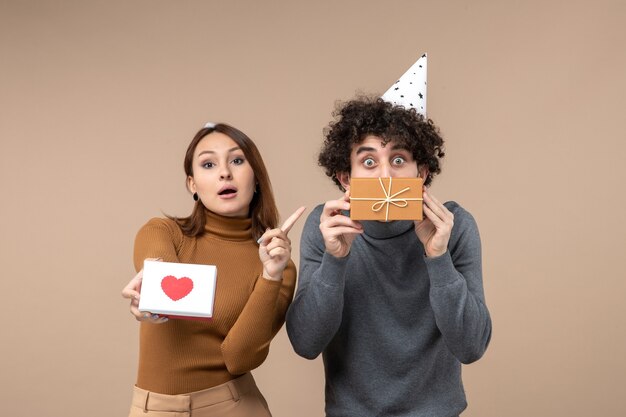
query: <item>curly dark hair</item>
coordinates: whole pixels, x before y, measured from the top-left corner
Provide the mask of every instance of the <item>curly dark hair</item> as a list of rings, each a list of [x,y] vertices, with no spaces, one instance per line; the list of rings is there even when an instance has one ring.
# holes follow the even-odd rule
[[[418,166],[426,166],[430,172],[424,183],[428,186],[435,175],[441,172],[440,159],[444,157],[443,140],[438,129],[431,119],[427,119],[412,108],[407,110],[403,107],[394,105],[376,97],[361,96],[352,100],[338,104],[333,114],[335,118],[324,131],[325,139],[318,158],[319,165],[323,167],[327,176],[331,177],[341,190],[345,191],[336,175],[340,172],[350,172],[351,168],[350,161],[352,146],[359,143],[369,135],[374,135],[383,139],[383,143],[394,142],[410,151]]]

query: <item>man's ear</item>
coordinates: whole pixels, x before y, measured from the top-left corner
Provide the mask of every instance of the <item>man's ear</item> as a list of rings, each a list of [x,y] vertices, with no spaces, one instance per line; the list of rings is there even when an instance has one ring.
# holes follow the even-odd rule
[[[426,182],[426,178],[427,180],[429,174],[429,170],[427,166],[423,165],[418,167],[418,176],[423,179],[424,182]]]
[[[187,187],[189,191],[193,194],[196,192],[196,187],[195,182],[192,176],[188,176],[187,179]]]
[[[347,172],[337,172],[336,175],[337,178],[345,190],[349,190],[350,188],[350,174]]]

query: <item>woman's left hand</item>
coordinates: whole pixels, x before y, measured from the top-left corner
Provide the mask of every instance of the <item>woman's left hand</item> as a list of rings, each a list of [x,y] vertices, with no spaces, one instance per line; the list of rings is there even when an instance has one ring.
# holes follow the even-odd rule
[[[268,230],[263,234],[259,240],[259,257],[263,265],[263,276],[268,279],[278,281],[282,280],[282,274],[290,259],[291,255],[291,242],[287,235],[291,228],[303,213],[305,208],[301,207],[286,220],[282,227]]]
[[[423,209],[425,217],[423,221],[415,221],[415,231],[418,238],[422,243],[427,257],[434,257],[442,255],[446,252],[452,229],[454,222],[454,215],[440,202],[424,188],[423,195],[424,202]]]
[[[287,265],[291,255],[291,242],[286,233],[279,228],[266,231],[263,235],[259,248],[259,257],[263,265],[263,277],[273,280],[281,280],[283,271]]]

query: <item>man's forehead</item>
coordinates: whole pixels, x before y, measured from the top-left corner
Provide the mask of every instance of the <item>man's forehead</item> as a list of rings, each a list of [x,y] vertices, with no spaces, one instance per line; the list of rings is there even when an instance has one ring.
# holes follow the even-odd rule
[[[392,151],[401,150],[409,151],[405,145],[398,142],[394,140],[386,141],[379,137],[369,136],[359,143],[353,144],[352,149],[354,151],[358,154],[366,151],[373,152],[378,150],[378,149],[390,147]]]

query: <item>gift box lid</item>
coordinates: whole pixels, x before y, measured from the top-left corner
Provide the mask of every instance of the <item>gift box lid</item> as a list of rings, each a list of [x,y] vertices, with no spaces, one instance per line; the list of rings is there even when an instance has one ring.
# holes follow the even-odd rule
[[[351,205],[350,216],[353,220],[377,220],[381,221],[404,220],[422,220],[423,216],[422,207],[422,197],[423,181],[420,177],[407,178],[352,178],[350,185],[350,201]]]
[[[176,318],[192,317],[211,318],[213,314],[217,269],[215,265],[208,265],[162,262],[156,261],[144,261],[143,276],[139,306],[139,311],[144,311]]]

